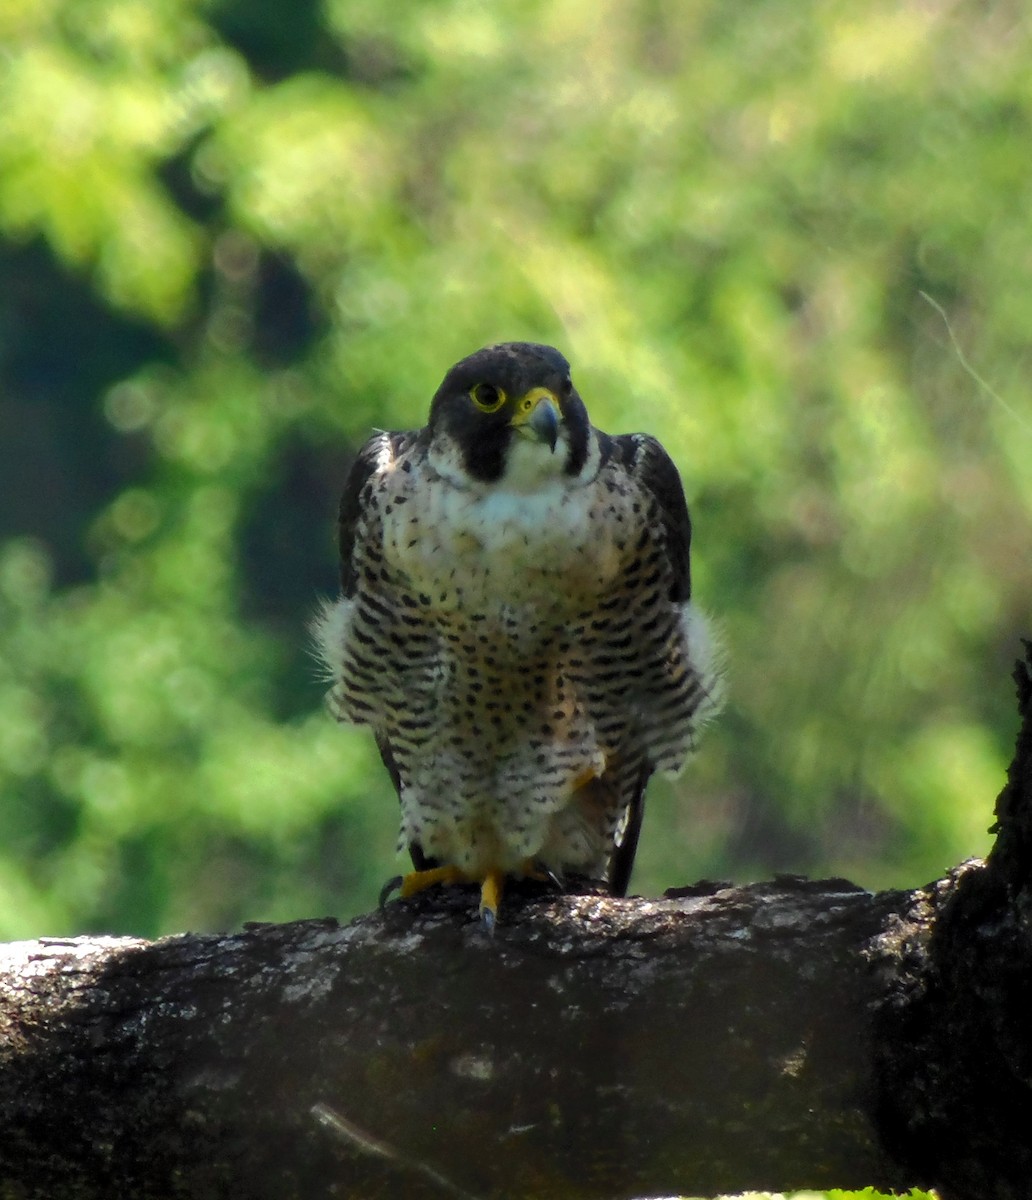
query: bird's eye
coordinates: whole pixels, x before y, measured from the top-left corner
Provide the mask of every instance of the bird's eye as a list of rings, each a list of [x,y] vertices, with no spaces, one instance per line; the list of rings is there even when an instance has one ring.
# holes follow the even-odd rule
[[[505,403],[505,394],[500,388],[488,383],[479,383],[470,390],[470,396],[477,408],[484,413],[494,413]]]
[[[572,395],[573,387],[571,378],[568,376],[563,379],[561,386],[561,392],[564,397]]]

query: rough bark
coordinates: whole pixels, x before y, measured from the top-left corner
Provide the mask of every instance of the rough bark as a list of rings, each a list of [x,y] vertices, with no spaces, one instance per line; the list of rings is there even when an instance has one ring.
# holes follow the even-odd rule
[[[919,1178],[935,1183],[944,1200],[1027,1200],[1032,1194],[1032,642],[1025,642],[1025,658],[1014,671],[1022,723],[1007,782],[996,803],[996,843],[984,867],[964,873],[955,887],[930,890],[923,901],[929,910],[914,927],[901,926],[885,1004],[881,1004],[876,1037],[881,1098],[880,1122],[887,1148]]]
[[[873,895],[842,881],[780,880],[741,888],[705,884],[653,900],[510,894],[493,938],[477,923],[474,898],[464,889],[397,902],[344,928],[332,920],[257,927],[229,936],[182,935],[151,943],[130,939],[43,940],[6,946],[0,966],[0,1197],[155,1197],[487,1197],[582,1198],[814,1187],[939,1187],[946,1200],[1027,1197],[1032,1189],[1032,1034],[1029,867],[1032,838],[1032,676],[1027,662],[1017,676],[1025,722],[1007,788],[1000,797],[998,842],[988,862],[967,864],[926,889]]]
[[[443,1192],[415,1164],[424,1164],[474,1196],[579,1197],[713,1192],[763,1186],[903,1184],[908,1181],[880,1149],[871,1116],[874,1091],[871,1013],[879,998],[878,975],[868,968],[867,949],[908,901],[833,884],[785,882],[647,902],[585,897],[510,902],[494,938],[480,929],[470,895],[406,903],[341,929],[331,922],[260,928],[230,937],[173,937],[151,945],[133,941],[46,943],[11,948],[5,1056],[0,1081],[0,1145],[6,1178],[37,1196],[378,1196]],[[410,1166],[374,1157],[340,1132],[335,1116],[392,1145]]]

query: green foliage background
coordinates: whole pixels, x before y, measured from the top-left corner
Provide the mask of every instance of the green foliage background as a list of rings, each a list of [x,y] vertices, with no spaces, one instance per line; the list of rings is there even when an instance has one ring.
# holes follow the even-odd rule
[[[368,908],[394,861],[395,802],[366,732],[336,729],[323,712],[305,625],[320,595],[334,592],[333,505],[352,453],[372,428],[417,425],[446,366],[484,342],[522,336],[559,344],[599,425],[659,434],[681,466],[695,519],[697,597],[719,620],[729,653],[732,705],[681,782],[655,786],[637,883],[647,892],[703,875],[747,878],[779,870],[844,873],[872,886],[917,884],[981,850],[1016,728],[1008,672],[1028,621],[1032,556],[1032,416],[1026,383],[1032,308],[1030,24],[1018,5],[760,0],[747,5],[651,0],[510,0],[489,6],[460,1],[0,0],[0,935],[102,930],[148,933]]]
[[[418,425],[444,369],[483,342],[526,337],[560,345],[599,426],[657,433],[680,464],[696,522],[696,594],[721,623],[729,655],[732,705],[681,782],[654,786],[636,886],[648,892],[704,875],[745,879],[781,870],[846,874],[871,887],[918,884],[982,850],[1016,727],[1008,670],[1032,621],[1032,415],[1027,384],[1032,306],[1032,34],[1019,3],[658,0],[294,0],[0,0],[0,937],[121,930],[144,934],[367,909],[394,870],[395,802],[366,732],[336,729],[324,712],[305,627],[319,595],[334,591],[333,512],[350,456],[372,428]]]

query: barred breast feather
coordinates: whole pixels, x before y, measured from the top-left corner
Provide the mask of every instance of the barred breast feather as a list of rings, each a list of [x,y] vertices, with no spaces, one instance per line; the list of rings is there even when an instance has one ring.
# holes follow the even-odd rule
[[[474,872],[489,864],[509,871],[531,858],[554,870],[613,878],[622,838],[639,818],[645,782],[653,771],[677,772],[693,748],[697,730],[720,704],[719,681],[706,623],[690,604],[689,520],[677,471],[657,441],[642,434],[613,438],[595,431],[579,476],[544,478],[530,488],[456,483],[447,470],[448,446],[438,445],[435,466],[425,432],[374,436],[359,454],[341,505],[342,597],[323,611],[315,632],[332,679],[330,702],[337,719],[371,726],[399,792],[402,812],[400,845],[418,847],[421,856]]]

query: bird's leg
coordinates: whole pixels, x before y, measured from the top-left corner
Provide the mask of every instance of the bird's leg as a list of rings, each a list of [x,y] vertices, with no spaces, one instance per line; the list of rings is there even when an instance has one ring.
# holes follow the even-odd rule
[[[479,915],[486,929],[493,934],[508,872],[498,868],[490,868],[482,872],[469,873],[453,865],[445,865],[411,872],[403,876],[396,876],[386,883],[380,894],[380,907],[383,908],[392,894],[397,892],[400,898],[408,898],[437,884],[475,883],[480,885]],[[561,889],[562,884],[555,874],[528,857],[511,873],[514,877],[531,879],[541,882],[549,882]]]
[[[505,876],[504,872],[496,869],[491,869],[486,872],[481,883],[481,896],[479,910],[480,918],[488,932],[494,933],[498,909],[504,888]]]
[[[448,865],[412,871],[403,876],[392,877],[382,888],[379,899],[379,906],[383,908],[392,894],[398,891],[400,898],[408,898],[439,883],[450,884],[468,882],[468,878],[457,866]]]
[[[507,873],[497,868],[486,871],[481,881],[481,896],[479,912],[482,921],[487,931],[493,933],[497,920],[497,915],[506,880]],[[531,858],[527,858],[510,874],[517,878],[528,878],[541,883],[550,883],[561,890],[562,884],[555,874]]]
[[[498,908],[504,888],[505,872],[497,869],[490,869],[482,873],[471,874],[453,865],[445,865],[415,871],[390,879],[382,890],[380,897],[380,908],[384,906],[392,893],[397,892],[400,899],[408,898],[438,884],[478,883],[481,887],[480,914],[485,926],[492,932],[496,921]]]
[[[453,865],[446,865],[410,872],[403,877],[400,889],[400,898],[407,898],[439,883],[450,884],[465,882],[467,878],[459,868]]]
[[[595,779],[599,777],[599,772],[592,766],[588,766],[581,771],[574,779],[571,788],[571,794],[574,794],[589,784]]]

